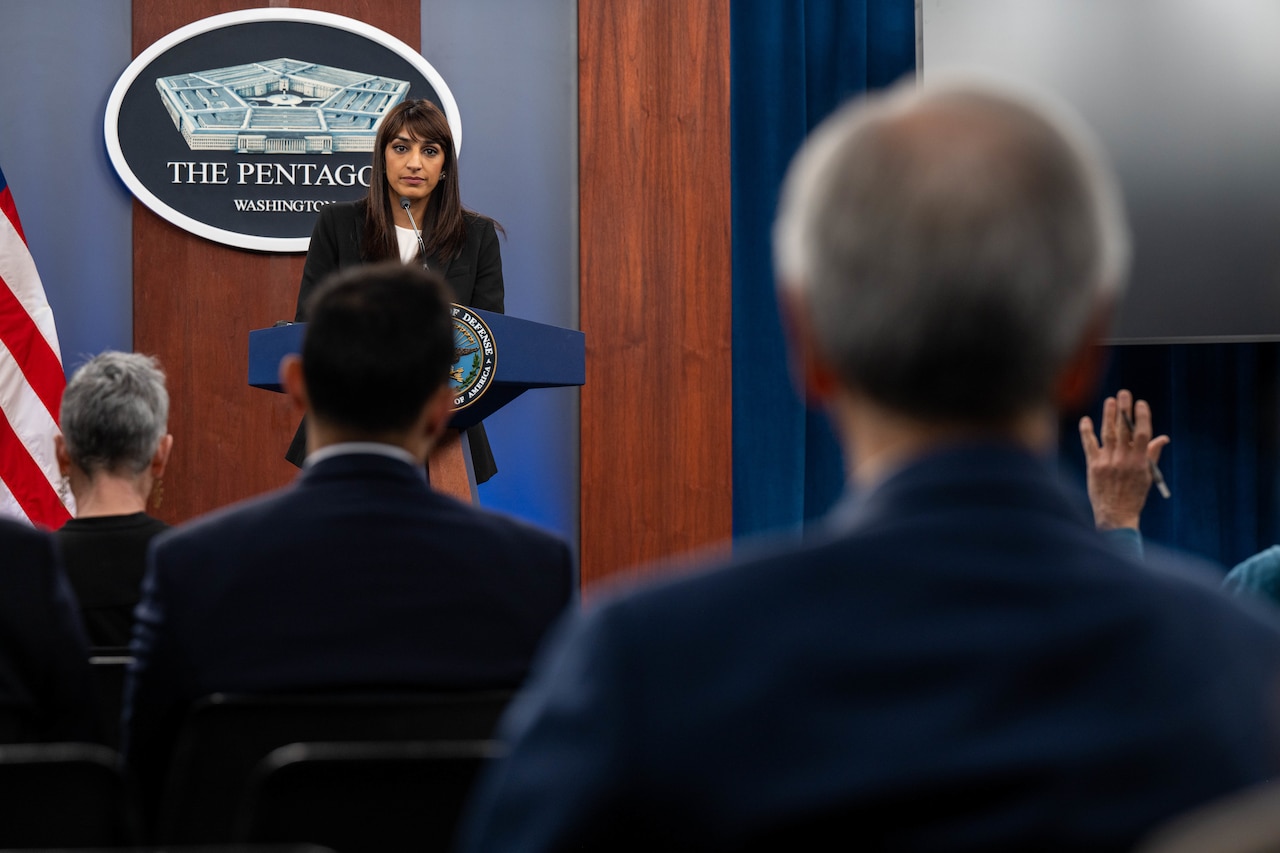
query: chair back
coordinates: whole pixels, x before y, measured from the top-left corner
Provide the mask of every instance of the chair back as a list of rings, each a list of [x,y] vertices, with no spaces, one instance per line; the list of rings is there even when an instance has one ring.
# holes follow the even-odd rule
[[[163,843],[220,843],[231,839],[235,814],[251,772],[268,753],[279,747],[298,742],[338,742],[484,740],[492,736],[500,716],[514,694],[505,690],[476,692],[237,695],[215,694],[196,703],[187,717],[175,749],[157,820],[157,840]]]
[[[28,715],[26,711],[16,705],[0,705],[0,743],[5,744],[22,743],[31,739],[28,727]]]
[[[102,732],[106,745],[118,750],[120,734],[124,687],[128,668],[134,660],[126,648],[96,648],[91,651],[89,661],[100,714]]]
[[[115,752],[103,745],[82,743],[42,743],[0,745],[0,802],[4,802],[4,817],[0,821],[0,848],[98,847],[131,845],[137,842],[137,824],[128,790]]]
[[[455,832],[473,786],[485,763],[499,754],[499,747],[494,740],[429,742],[297,743],[274,750],[256,767],[238,813],[236,839],[252,843],[307,842],[323,844],[346,853],[381,853],[388,850],[453,851]]]

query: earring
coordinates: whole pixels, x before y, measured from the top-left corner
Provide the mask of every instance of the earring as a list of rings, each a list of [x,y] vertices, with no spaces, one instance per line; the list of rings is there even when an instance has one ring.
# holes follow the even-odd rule
[[[447,176],[447,172],[443,170],[440,174],[439,178],[440,180],[444,180]]]
[[[162,478],[156,480],[155,484],[152,491],[154,509],[159,510],[162,504],[164,495],[164,486]]]

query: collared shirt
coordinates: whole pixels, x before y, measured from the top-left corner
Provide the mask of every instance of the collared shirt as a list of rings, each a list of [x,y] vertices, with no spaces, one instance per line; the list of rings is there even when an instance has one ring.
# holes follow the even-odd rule
[[[425,475],[422,462],[402,447],[379,442],[341,442],[320,448],[307,456],[303,465],[304,469],[326,459],[342,455],[357,454],[376,454],[399,460],[413,467]]]

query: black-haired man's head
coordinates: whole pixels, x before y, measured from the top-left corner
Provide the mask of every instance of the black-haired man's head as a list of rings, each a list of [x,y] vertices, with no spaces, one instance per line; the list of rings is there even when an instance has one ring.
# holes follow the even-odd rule
[[[402,435],[416,439],[423,428],[433,431],[432,441],[447,420],[451,394],[446,381],[453,358],[453,332],[446,286],[437,274],[395,262],[349,268],[335,273],[319,287],[307,305],[307,323],[300,361],[286,362],[282,368],[284,387],[308,408],[312,423],[309,432],[321,431],[319,446],[336,441],[375,440],[402,444]]]

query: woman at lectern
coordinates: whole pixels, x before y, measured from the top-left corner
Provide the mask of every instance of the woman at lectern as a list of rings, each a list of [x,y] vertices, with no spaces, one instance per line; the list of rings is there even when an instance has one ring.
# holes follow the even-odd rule
[[[331,204],[321,210],[312,234],[298,296],[296,321],[305,321],[305,303],[319,282],[339,268],[397,258],[437,271],[445,278],[457,303],[500,313],[504,311],[504,288],[497,222],[462,207],[453,137],[446,116],[434,103],[424,100],[406,100],[387,113],[377,134],[367,197],[356,202]],[[467,430],[477,483],[486,481],[497,471],[482,424]],[[305,454],[305,420],[285,457],[300,466]]]

